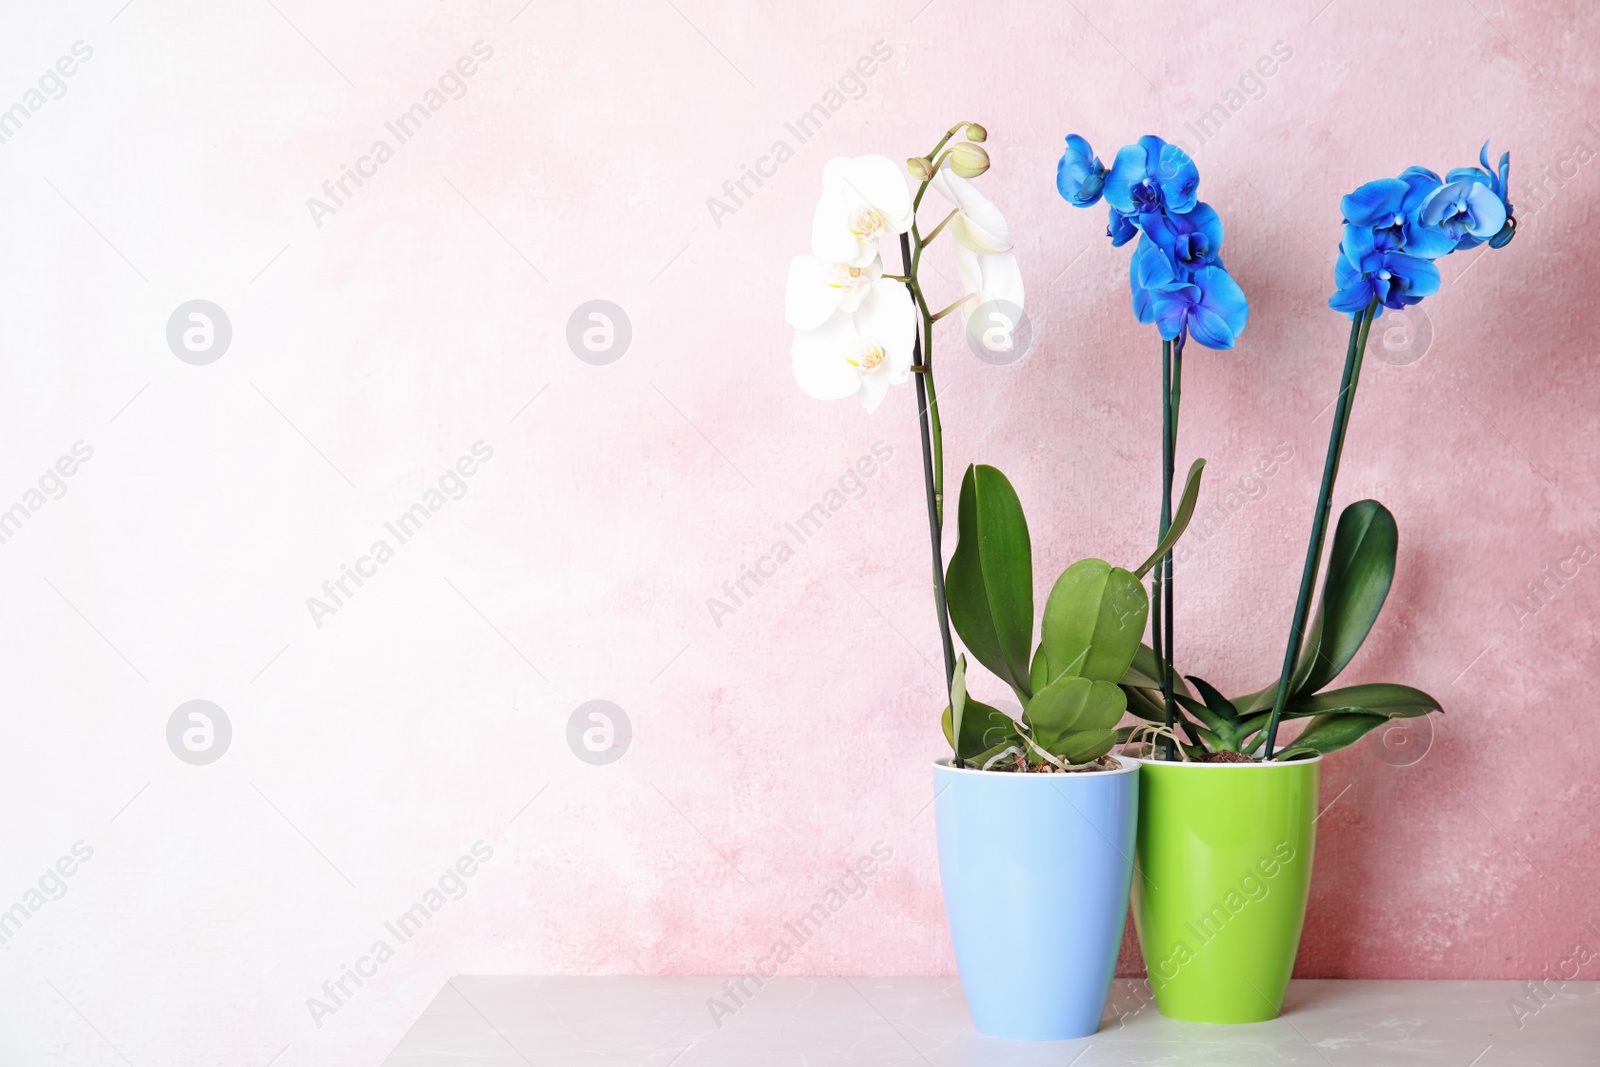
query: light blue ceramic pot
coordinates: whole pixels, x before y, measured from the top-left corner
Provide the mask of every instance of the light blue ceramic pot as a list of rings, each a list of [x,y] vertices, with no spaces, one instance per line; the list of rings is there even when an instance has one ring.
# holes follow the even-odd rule
[[[972,1018],[981,1034],[1011,1039],[1056,1040],[1086,1036],[1097,1031],[1117,962],[1128,909],[1137,819],[1139,760],[1118,756],[1120,770],[1063,774],[1023,774],[954,769],[947,758],[934,763],[935,806],[941,879],[955,954]]]

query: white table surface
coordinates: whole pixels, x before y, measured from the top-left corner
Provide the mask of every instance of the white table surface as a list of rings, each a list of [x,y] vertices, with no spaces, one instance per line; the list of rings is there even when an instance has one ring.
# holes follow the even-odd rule
[[[1087,1039],[1045,1043],[1009,1042],[982,1037],[973,1031],[959,983],[951,978],[779,978],[771,980],[719,1027],[712,1020],[707,998],[724,996],[719,978],[460,976],[449,981],[389,1057],[383,1067],[602,1065],[641,1067],[740,1067],[853,1065],[1007,1065],[1097,1067],[1104,1065],[1382,1067],[1419,1064],[1459,1067],[1597,1067],[1600,1063],[1600,982],[1568,982],[1519,1027],[1508,1002],[1514,998],[1538,1007],[1522,982],[1304,980],[1293,982],[1282,1017],[1267,1023],[1225,1026],[1185,1023],[1162,1018],[1136,981],[1117,980],[1099,1033]]]

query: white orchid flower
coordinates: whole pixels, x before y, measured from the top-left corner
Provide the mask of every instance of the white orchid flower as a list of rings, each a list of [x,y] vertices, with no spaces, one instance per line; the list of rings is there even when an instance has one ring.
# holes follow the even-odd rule
[[[930,183],[957,209],[957,214],[948,224],[953,235],[962,246],[978,254],[994,254],[1008,252],[1012,247],[1007,224],[999,210],[978,191],[972,182],[955,174],[946,166],[941,166]]]
[[[1014,306],[1019,313],[1024,303],[1024,287],[1017,259],[1013,252],[1008,226],[1000,211],[977,190],[973,183],[942,166],[930,182],[957,210],[947,225],[956,241],[955,256],[967,298],[962,305],[963,320],[967,319],[976,308],[992,301],[1001,301]]]
[[[813,218],[813,252],[816,259],[826,264],[838,263],[853,266],[865,266],[878,256],[879,239],[886,234],[902,234],[909,230],[914,219],[911,196],[900,167],[884,156],[836,157],[827,163],[823,172],[823,193]]]
[[[844,263],[827,264],[811,255],[801,255],[792,261],[789,273],[786,300],[786,319],[791,326],[801,330],[815,330],[836,312],[853,313],[860,305],[873,283],[882,277],[881,258],[876,257],[865,266],[854,266]]]
[[[868,413],[875,410],[891,386],[909,380],[916,326],[916,312],[910,294],[901,283],[879,279],[869,284],[854,312],[837,311],[816,329],[798,331],[792,345],[793,373],[802,390],[816,399],[838,399],[857,394]]]
[[[968,295],[962,306],[964,321],[979,306],[996,301],[1001,301],[1014,306],[1018,310],[1022,309],[1024,301],[1024,288],[1017,256],[1011,252],[980,255],[963,246],[957,246],[956,253],[957,264],[964,288]]]

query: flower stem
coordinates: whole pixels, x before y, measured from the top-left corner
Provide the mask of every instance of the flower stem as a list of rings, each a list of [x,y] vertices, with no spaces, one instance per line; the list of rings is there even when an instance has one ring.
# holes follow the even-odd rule
[[[936,608],[944,661],[947,699],[953,708],[953,686],[955,659],[947,606],[942,549],[942,440],[931,357],[932,323],[916,281],[910,234],[903,234],[900,239],[903,267],[911,278],[908,287],[921,315],[922,325],[914,339],[913,364],[921,370],[915,376],[930,536]],[[957,736],[954,766],[964,766]]]
[[[1170,418],[1168,433],[1170,441],[1167,458],[1164,489],[1167,524],[1169,529],[1181,392],[1182,357],[1186,336],[1181,332],[1172,347],[1172,366],[1169,408]],[[1165,676],[1166,691],[1169,701],[1174,688],[1175,658],[1174,555],[1170,549],[1164,558],[1165,632]]]
[[[1377,301],[1375,300],[1353,320],[1322,479],[1291,628],[1267,733],[1263,761],[1272,760],[1277,731],[1287,700],[1291,678],[1301,651],[1312,591],[1319,568],[1331,503],[1331,496],[1338,471],[1351,410],[1371,323],[1376,316]]]
[[[1152,596],[1152,646],[1157,658],[1165,720],[1165,759],[1174,759],[1173,727],[1176,716],[1173,694],[1170,644],[1172,640],[1171,613],[1172,609],[1170,553],[1155,567]],[[1174,432],[1175,408],[1173,397],[1173,344],[1169,341],[1162,341],[1162,384],[1163,406],[1162,439],[1162,492],[1158,539],[1165,537],[1171,525],[1171,493],[1174,474]]]
[[[959,213],[959,209],[952,209],[948,215],[924,238],[920,238],[920,245],[925,246],[935,240],[952,219],[954,219]]]

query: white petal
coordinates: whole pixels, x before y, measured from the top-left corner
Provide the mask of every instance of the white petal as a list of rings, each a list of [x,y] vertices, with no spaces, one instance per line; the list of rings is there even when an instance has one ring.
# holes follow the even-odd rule
[[[861,336],[882,348],[885,354],[885,365],[890,368],[909,368],[916,330],[916,310],[909,291],[900,283],[881,279],[872,283],[869,292],[855,314],[855,327]]]
[[[891,383],[881,372],[868,375],[862,377],[859,398],[864,409],[870,414],[875,411],[887,393]]]
[[[791,351],[794,377],[804,392],[817,399],[840,399],[854,394],[861,388],[861,376],[844,356],[859,346],[859,338],[850,317],[836,314],[817,330],[796,332]]]
[[[907,232],[913,221],[912,199],[900,167],[887,158],[879,155],[869,155],[851,159],[841,175],[845,184],[867,204],[878,210],[891,230],[897,234]]]
[[[850,229],[847,203],[836,189],[826,188],[816,208],[813,219],[812,250],[815,257],[825,264],[849,262],[860,254],[862,243]]]
[[[1016,254],[1009,252],[986,255],[981,255],[959,245],[956,252],[957,263],[964,287],[970,297],[962,306],[964,320],[979,304],[997,300],[1006,301],[1020,309],[1024,306],[1024,286]]]
[[[831,270],[826,264],[809,255],[801,255],[793,260],[789,271],[786,298],[786,321],[798,330],[812,330],[821,326],[840,306],[845,292],[831,284]]]
[[[1003,300],[1022,308],[1024,304],[1024,287],[1018,259],[1012,251],[979,257],[983,279],[982,293],[985,300]]]
[[[1012,246],[1007,225],[1000,211],[978,191],[972,183],[950,171],[947,166],[941,166],[932,182],[942,195],[960,210],[960,215],[950,223],[951,231],[960,243],[976,252],[987,254],[1009,251]]]

